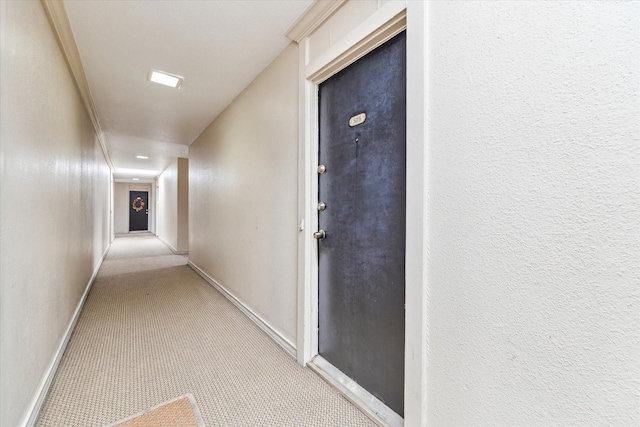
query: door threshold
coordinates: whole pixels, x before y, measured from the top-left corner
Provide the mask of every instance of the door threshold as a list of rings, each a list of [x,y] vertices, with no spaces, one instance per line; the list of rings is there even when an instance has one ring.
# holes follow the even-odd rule
[[[342,393],[344,397],[357,407],[377,424],[383,427],[404,427],[404,419],[378,399],[334,366],[320,355],[317,355],[306,365],[326,381]]]

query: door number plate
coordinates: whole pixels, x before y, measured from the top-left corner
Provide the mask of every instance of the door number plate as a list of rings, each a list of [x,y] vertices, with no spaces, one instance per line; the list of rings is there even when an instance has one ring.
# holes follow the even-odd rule
[[[357,115],[350,118],[349,122],[349,126],[352,127],[362,124],[366,121],[366,113],[362,113]]]

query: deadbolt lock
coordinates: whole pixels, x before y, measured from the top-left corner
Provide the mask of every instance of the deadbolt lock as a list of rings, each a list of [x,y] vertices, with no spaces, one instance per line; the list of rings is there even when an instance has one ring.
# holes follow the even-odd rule
[[[319,211],[324,211],[326,208],[326,204],[324,202],[320,202],[319,204],[318,202],[317,209]]]
[[[313,233],[313,237],[318,240],[321,240],[325,238],[326,236],[326,234],[324,230],[321,229],[316,232]]]
[[[320,174],[322,174],[326,172],[326,166],[324,165],[319,165],[317,168],[317,172]]]

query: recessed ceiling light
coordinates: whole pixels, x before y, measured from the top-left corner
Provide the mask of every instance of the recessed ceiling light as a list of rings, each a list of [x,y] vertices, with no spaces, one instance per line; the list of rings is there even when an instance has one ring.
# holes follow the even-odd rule
[[[137,159],[150,159],[148,158],[150,157],[146,156],[139,155],[135,157],[139,158]]]
[[[138,181],[141,179],[137,178],[132,178],[132,181]]]
[[[152,82],[158,83],[164,85],[175,88],[179,88],[183,82],[184,78],[180,76],[171,74],[156,70],[149,70],[147,78]]]

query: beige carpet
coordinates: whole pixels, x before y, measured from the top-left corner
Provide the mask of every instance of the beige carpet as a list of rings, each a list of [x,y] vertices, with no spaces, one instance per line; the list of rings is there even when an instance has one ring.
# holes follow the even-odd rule
[[[370,426],[375,424],[310,370],[303,368],[227,300],[186,265],[186,258],[173,255],[156,237],[149,235],[134,235],[116,239],[91,291],[36,423],[40,427],[105,426],[181,395],[191,393],[197,400],[205,426]]]

